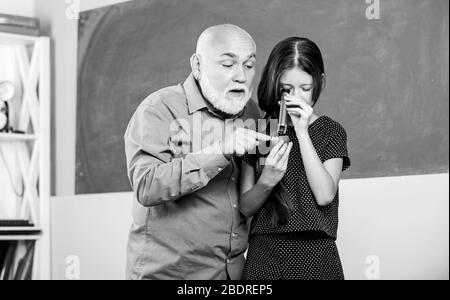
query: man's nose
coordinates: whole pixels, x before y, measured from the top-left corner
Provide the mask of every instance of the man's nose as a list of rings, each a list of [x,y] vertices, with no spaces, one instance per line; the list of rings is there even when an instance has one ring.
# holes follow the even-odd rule
[[[245,83],[247,81],[247,77],[245,71],[244,66],[240,66],[242,67],[237,67],[233,77],[233,81],[241,83]]]

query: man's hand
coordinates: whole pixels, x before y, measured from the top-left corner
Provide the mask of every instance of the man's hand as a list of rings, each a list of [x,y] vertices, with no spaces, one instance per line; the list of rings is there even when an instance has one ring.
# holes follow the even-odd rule
[[[269,135],[262,134],[252,130],[243,128],[237,128],[226,134],[222,144],[222,150],[224,155],[233,155],[242,156],[254,149],[258,146],[260,142],[270,141],[272,139]]]

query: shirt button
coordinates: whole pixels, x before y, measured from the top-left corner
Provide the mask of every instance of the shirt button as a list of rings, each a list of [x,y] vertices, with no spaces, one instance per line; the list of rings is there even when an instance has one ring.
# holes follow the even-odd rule
[[[238,234],[237,233],[233,233],[232,236],[233,238],[237,238],[238,236]]]
[[[231,179],[232,181],[236,181],[236,177],[232,177]]]
[[[233,207],[235,209],[237,209],[237,204],[234,204]]]
[[[233,262],[232,261],[231,259],[227,259],[227,263],[229,264]]]
[[[224,169],[222,168],[221,168],[216,169],[220,172]]]

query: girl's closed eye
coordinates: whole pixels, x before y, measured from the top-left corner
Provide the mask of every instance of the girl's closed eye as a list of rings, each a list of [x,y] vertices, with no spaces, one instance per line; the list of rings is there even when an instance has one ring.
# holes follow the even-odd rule
[[[254,68],[255,64],[254,62],[249,62],[245,64],[245,66],[247,69],[251,69]]]

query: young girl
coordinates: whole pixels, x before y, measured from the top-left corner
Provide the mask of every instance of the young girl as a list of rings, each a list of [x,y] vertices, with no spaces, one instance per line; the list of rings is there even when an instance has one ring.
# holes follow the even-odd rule
[[[335,241],[337,236],[339,195],[338,190],[341,173],[350,166],[350,160],[348,156],[346,131],[339,123],[326,116],[317,116],[313,109],[325,84],[325,72],[321,52],[315,43],[305,38],[292,37],[281,42],[273,49],[262,75],[258,90],[259,106],[266,114],[266,120],[278,119],[279,105],[283,89],[288,91],[285,96],[288,114],[288,125],[287,134],[291,142],[287,143],[280,142],[270,152],[265,161],[264,166],[260,165],[259,155],[245,155],[242,160],[240,211],[248,218],[253,217],[251,228],[247,260],[243,273],[243,280],[313,279],[336,280],[344,279],[343,270]]]

